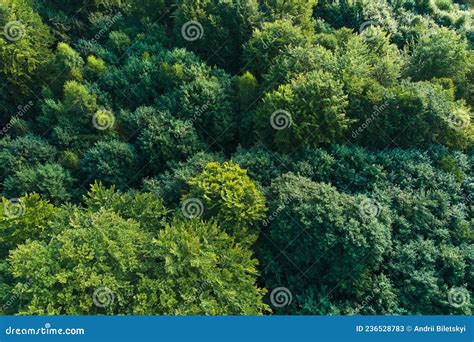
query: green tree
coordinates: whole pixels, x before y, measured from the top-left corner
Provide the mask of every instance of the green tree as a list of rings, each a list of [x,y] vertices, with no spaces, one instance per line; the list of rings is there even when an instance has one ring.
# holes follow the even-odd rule
[[[85,67],[85,73],[88,78],[94,80],[103,77],[107,72],[107,66],[105,62],[100,58],[98,58],[92,55],[91,55],[87,57],[87,63]]]
[[[202,141],[204,141],[218,149],[229,149],[235,138],[236,119],[235,110],[232,100],[232,80],[229,75],[221,71],[208,74],[206,73],[200,73],[196,75],[194,79],[182,85],[176,95],[177,103],[179,103],[177,110],[179,117],[191,124],[195,127]]]
[[[243,45],[250,37],[253,29],[260,21],[260,14],[258,10],[258,2],[254,0],[234,1],[217,1],[205,0],[198,2],[191,0],[180,0],[175,14],[176,18],[174,24],[175,35],[181,44],[197,53],[210,63],[235,71],[240,67],[240,57]]]
[[[140,225],[132,219],[126,220],[109,209],[92,209],[102,201],[99,197],[114,195],[113,190],[95,189],[88,200],[91,210],[67,209],[65,215],[59,215],[59,221],[55,221],[54,216],[47,221],[47,229],[62,227],[52,238],[47,239],[38,234],[38,240],[28,240],[10,253],[9,261],[14,293],[21,293],[20,298],[8,309],[21,314],[172,314],[176,315],[195,314],[245,314],[258,315],[270,310],[262,301],[265,291],[256,285],[257,273],[257,262],[252,256],[252,252],[244,248],[219,228],[215,222],[175,219],[153,235],[142,230]],[[114,197],[112,206],[120,206],[121,201]],[[146,223],[142,215],[139,220]]]
[[[195,199],[202,202],[204,215],[206,218],[215,217],[222,228],[226,229],[228,233],[239,241],[246,243],[253,243],[256,236],[258,225],[265,216],[266,209],[265,202],[265,197],[248,176],[246,170],[241,169],[240,166],[232,162],[219,163],[211,162],[205,168],[202,172],[188,181],[190,188],[189,192],[183,197],[183,202],[187,199]],[[187,207],[183,204],[183,210],[186,216]]]
[[[20,197],[32,192],[36,192],[43,195],[50,200],[56,203],[61,203],[71,199],[71,192],[74,180],[68,171],[55,162],[50,164],[44,164],[17,170],[6,178],[3,185],[4,186],[3,193],[8,197]]]
[[[66,149],[73,149],[83,153],[89,149],[101,137],[113,134],[116,128],[115,124],[116,120],[114,112],[107,106],[99,106],[97,91],[93,86],[79,82],[75,80],[70,80],[65,83],[63,87],[63,93],[59,100],[52,96],[44,100],[42,104],[42,113],[38,118],[39,127],[47,133],[49,140]]]
[[[117,213],[122,217],[126,219],[132,219],[139,223],[140,227],[150,232],[156,232],[163,228],[169,210],[164,205],[162,199],[151,193],[147,192],[128,191],[124,193],[115,190],[115,187],[107,188],[100,183],[91,184],[91,189],[84,197],[84,202],[90,210],[97,211],[103,208],[112,210]]]
[[[145,269],[142,261],[150,237],[139,229],[139,225],[131,220],[126,220],[111,211],[104,210],[94,213],[74,211],[62,232],[49,241],[32,241],[20,246],[10,254],[11,271],[18,284],[29,282],[29,286],[23,291],[18,308],[20,314],[66,314],[70,315],[99,314],[133,314],[133,304],[136,294],[134,284],[140,280],[140,275]]]
[[[270,22],[282,19],[290,19],[295,25],[300,26],[304,29],[311,31],[312,29],[312,23],[313,9],[317,4],[318,0],[295,0],[290,2],[283,0],[264,0],[261,5],[266,16]]]
[[[292,161],[288,156],[274,152],[264,146],[258,145],[248,149],[244,149],[239,146],[236,151],[232,156],[231,160],[239,165],[248,172],[249,177],[253,180],[257,181],[260,185],[268,186],[276,178],[286,171]]]
[[[274,148],[284,151],[290,151],[302,144],[309,146],[318,146],[330,144],[339,141],[349,126],[350,121],[345,114],[347,106],[347,97],[343,91],[342,84],[329,73],[321,71],[317,71],[304,75],[299,75],[288,84],[280,86],[277,90],[266,94],[261,104],[257,109],[255,120],[255,126],[257,131],[263,139],[271,144]]]
[[[406,147],[415,146],[427,146],[434,143],[439,143],[456,149],[466,149],[473,144],[473,127],[471,123],[471,115],[469,109],[460,101],[456,101],[453,94],[439,85],[428,82],[409,83],[404,81],[403,83],[386,91],[385,96],[385,102],[380,102],[371,112],[364,114],[358,125],[366,123],[366,128],[362,134],[368,145],[375,145],[381,147],[392,146],[394,141],[398,146]]]
[[[434,313],[439,314],[457,313],[470,315],[472,304],[470,303],[469,292],[463,285],[457,287],[453,286],[458,291],[464,291],[458,289],[463,288],[467,296],[465,305],[458,307],[451,306],[448,301],[450,289],[445,282],[440,279],[437,271],[439,263],[448,269],[454,266],[463,274],[465,265],[459,249],[453,249],[449,250],[445,247],[441,247],[441,254],[439,247],[434,244],[432,240],[419,238],[402,245],[398,245],[393,259],[391,263],[394,279],[403,279],[403,287],[398,281],[396,284],[399,289],[401,305],[411,313],[418,314]]]
[[[390,216],[388,208],[377,202],[364,196],[349,196],[324,183],[316,183],[307,178],[288,173],[273,182],[271,188],[270,214],[265,223],[262,246],[260,252],[261,259],[266,266],[264,276],[268,289],[286,287],[291,291],[293,298],[292,304],[276,311],[281,313],[324,314],[348,311],[356,305],[362,294],[353,286],[375,278],[377,269],[381,268],[384,255],[389,251],[391,246],[390,225]],[[328,301],[336,306],[336,312],[328,307]],[[382,298],[386,306],[390,298]]]
[[[7,257],[9,251],[14,249],[19,245],[24,243],[28,240],[45,240],[52,237],[54,230],[50,229],[49,222],[55,218],[59,214],[59,210],[53,205],[46,200],[41,199],[38,194],[29,194],[17,200],[2,198],[2,204],[0,207],[0,227],[1,231],[0,246],[0,256]]]
[[[139,107],[131,116],[126,119],[132,129],[132,134],[136,135],[136,140],[139,150],[143,152],[145,161],[151,170],[157,173],[178,162],[186,159],[205,147],[199,138],[192,121],[186,121],[174,118],[169,112],[159,111],[151,107]]]
[[[48,28],[26,0],[4,0],[0,5],[0,25],[3,35],[0,40],[0,79],[5,86],[0,97],[0,104],[11,110],[18,105],[23,105],[27,96],[39,90],[43,79],[48,76],[48,65],[52,58],[52,54],[49,48],[54,42]],[[0,123],[7,119],[3,114],[0,114]]]
[[[244,112],[249,109],[249,107],[257,98],[259,85],[257,79],[250,72],[246,71],[245,73],[237,78],[237,82],[238,99],[239,109]]]
[[[179,205],[182,194],[188,189],[187,181],[202,172],[208,163],[213,162],[221,162],[225,159],[221,154],[205,152],[198,152],[185,161],[176,164],[172,168],[161,173],[157,177],[144,180],[143,191],[150,192],[163,199],[167,205],[172,206]]]
[[[99,180],[109,185],[115,185],[120,189],[124,189],[130,184],[136,183],[137,179],[137,173],[139,169],[138,161],[138,157],[133,145],[117,140],[100,140],[93,147],[86,152],[81,162],[81,170],[89,180]]]
[[[312,40],[312,36],[305,32],[299,27],[292,24],[291,20],[278,20],[274,22],[264,23],[261,28],[256,28],[253,33],[251,38],[244,45],[243,59],[247,68],[255,75],[259,77],[264,74],[273,63],[274,59],[287,48],[293,46],[306,46],[310,44]]]
[[[243,75],[235,78],[235,86],[237,94],[236,98],[237,106],[239,113],[238,117],[239,119],[237,123],[239,135],[238,134],[239,140],[245,144],[248,144],[252,142],[252,138],[253,133],[252,126],[252,121],[253,109],[255,108],[259,95],[259,85],[257,79],[250,72],[246,71]]]
[[[451,78],[457,82],[464,80],[466,73],[473,67],[469,62],[469,53],[467,42],[458,34],[454,31],[446,28],[439,28],[441,29],[428,31],[420,37],[417,43],[413,46],[409,64],[407,70],[409,76],[413,77],[414,80],[429,80],[433,78]]]
[[[268,71],[264,76],[265,81],[263,85],[263,89],[276,89],[278,85],[290,83],[290,82],[296,75],[309,73],[318,70],[332,72],[336,68],[335,57],[333,53],[319,44],[314,46],[293,46],[286,49],[276,57],[273,63],[268,67]]]
[[[13,140],[7,137],[0,140],[0,178],[2,180],[10,174],[29,166],[34,167],[39,164],[55,161],[58,151],[46,141],[46,140],[34,135],[25,135],[27,136],[17,138]]]
[[[183,315],[259,315],[269,311],[268,305],[263,304],[262,300],[266,291],[258,287],[256,283],[257,269],[257,260],[252,257],[252,252],[244,248],[228,235],[214,222],[204,222],[199,219],[185,220],[177,219],[165,227],[153,242],[151,276],[154,280],[145,281],[141,284],[142,292],[137,298],[138,302],[137,314],[143,314],[151,311],[160,314]]]
[[[83,77],[84,60],[82,58],[74,49],[67,44],[63,42],[58,44],[56,50],[55,59],[54,63],[55,69],[54,69],[56,76],[53,82],[53,87],[58,94],[61,90],[66,81],[82,81]]]

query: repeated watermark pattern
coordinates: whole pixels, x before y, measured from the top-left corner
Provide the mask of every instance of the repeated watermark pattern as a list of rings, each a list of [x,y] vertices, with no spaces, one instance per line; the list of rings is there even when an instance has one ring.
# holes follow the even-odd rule
[[[291,304],[293,298],[291,292],[288,288],[284,287],[279,287],[272,290],[270,296],[270,302],[273,306],[277,308],[281,308]]]
[[[115,117],[113,113],[109,110],[99,110],[93,115],[92,122],[93,126],[97,129],[102,131],[107,130],[113,128],[113,127],[115,123]]]
[[[197,21],[192,20],[187,22],[182,26],[181,30],[181,34],[184,39],[191,42],[202,38],[204,34],[204,30],[202,24]]]
[[[451,288],[448,292],[448,301],[450,305],[456,308],[458,308],[462,307],[466,305],[470,302],[470,296],[469,291],[465,288],[457,287],[455,288]]]
[[[355,313],[357,314],[370,304],[372,302],[376,299],[377,295],[379,295],[387,286],[386,284],[382,283],[378,284],[373,288],[372,292],[365,296],[361,302],[357,305],[355,309]]]
[[[381,210],[381,204],[375,200],[373,199],[368,198],[363,200],[359,203],[359,209],[360,213],[363,218],[370,219],[378,216]]]
[[[270,119],[270,126],[276,130],[283,130],[290,127],[292,124],[292,118],[291,114],[287,111],[282,109],[279,109],[271,114]]]
[[[380,115],[388,108],[388,101],[387,101],[383,103],[383,104],[379,106],[376,105],[372,108],[374,109],[370,117],[365,120],[359,127],[352,132],[352,138],[355,139],[379,116]]]
[[[117,22],[118,21],[123,17],[122,13],[117,13],[117,14],[107,21],[103,27],[95,34],[93,38],[88,41],[92,43],[96,42],[101,39],[101,37],[107,33]]]
[[[15,42],[23,38],[25,34],[25,28],[23,24],[19,21],[9,21],[3,28],[3,34],[6,40],[7,40],[11,42]]]
[[[115,122],[115,116],[111,110],[103,109],[96,112],[92,118],[92,124],[95,129],[102,131],[114,128]],[[181,35],[184,40],[191,42],[201,39],[204,35],[204,29],[201,23],[194,20],[190,20],[181,26]],[[270,302],[273,307],[280,308],[290,305],[293,300],[293,293],[286,287],[277,287],[270,292]],[[115,297],[114,291],[107,287],[101,287],[96,289],[92,295],[93,304],[101,309],[114,305]],[[292,126],[293,120],[291,113],[283,109],[278,109],[270,115],[270,124],[272,128],[279,131],[284,130]],[[188,198],[182,202],[181,211],[186,218],[192,219],[202,216],[205,208],[203,202],[197,198]],[[448,303],[455,308],[461,308],[471,302],[469,292],[466,288],[457,287],[448,290]],[[10,21],[3,28],[3,34],[6,40],[15,42],[25,37],[25,26],[19,21]],[[377,217],[381,211],[382,205],[374,199],[366,198],[359,203],[358,209],[363,218],[370,219]],[[9,218],[18,218],[25,214],[26,208],[25,204],[19,198],[13,198],[4,202],[4,215]],[[352,138],[356,138],[365,131],[374,120],[388,109],[388,100],[379,106],[374,106],[372,114],[356,129],[352,133]],[[373,28],[380,25],[374,20],[369,20],[362,23],[359,28],[359,33],[367,42],[376,38]],[[6,126],[0,130],[0,135],[5,134],[34,105],[31,100],[27,105],[18,107],[18,111]],[[452,113],[448,119],[450,126],[456,129],[463,129],[471,125],[467,117],[457,113]],[[108,21],[105,25],[89,42],[95,42],[105,35],[116,22],[122,18],[123,14],[119,13]],[[284,203],[277,207],[262,223],[265,227],[271,224],[286,207],[290,200],[286,199]],[[376,298],[384,286],[376,288],[357,305],[356,310],[360,311]],[[189,119],[185,121],[184,128],[192,126],[208,108],[210,104],[205,104]],[[275,41],[283,36],[282,30],[277,30],[273,37],[262,39],[263,49],[268,49]],[[197,297],[213,285],[205,280],[197,287],[195,292]],[[21,288],[5,303],[4,308],[11,306],[20,296]],[[51,324],[47,323],[41,329],[43,335],[43,330],[52,335]],[[25,334],[38,334],[36,329],[28,329]],[[175,137],[181,137],[183,132],[179,130],[175,133]],[[221,2],[232,2],[229,0],[221,0]]]
[[[113,304],[115,300],[115,293],[110,288],[106,287],[100,287],[95,290],[92,296],[93,301],[94,305],[98,307],[103,308],[107,307]]]
[[[15,287],[11,294],[11,295],[5,302],[3,306],[3,310],[5,310],[11,307],[21,298],[21,294],[26,290],[32,285],[33,281],[34,280],[30,279],[25,283],[20,284],[16,287]]]
[[[266,39],[265,40],[262,36],[261,40],[263,45],[264,50],[270,48],[275,41],[280,38],[284,36],[284,34],[282,30],[278,29],[279,30],[276,30],[272,36]]]
[[[13,115],[8,123],[1,129],[0,130],[0,136],[6,134],[27,112],[31,109],[34,104],[33,101],[29,101],[26,105],[22,106],[23,105],[19,105],[17,108],[17,112]]]
[[[286,205],[288,205],[290,201],[290,199],[288,198],[286,198],[283,204],[279,205],[276,210],[271,213],[262,223],[264,227],[267,227],[271,222],[275,220],[286,207]]]
[[[376,20],[369,20],[362,23],[359,28],[359,34],[367,41],[373,40],[375,37],[373,27],[379,26]]]
[[[210,105],[210,103],[207,103],[201,107],[194,113],[192,117],[186,120],[183,126],[174,133],[175,138],[182,138],[183,134],[184,134],[186,129],[188,129],[192,128],[195,122],[206,112]]]
[[[181,209],[184,216],[191,219],[194,218],[198,217],[202,215],[204,211],[204,206],[201,200],[197,198],[190,198],[185,200],[182,204]]]
[[[26,207],[24,203],[21,199],[17,198],[12,198],[4,202],[4,213],[7,218],[13,219],[18,218],[24,215],[26,210]]]
[[[467,128],[470,124],[470,120],[469,120],[468,116],[462,115],[459,113],[454,112],[453,114],[452,112],[448,118],[449,125],[454,129],[463,129]]]

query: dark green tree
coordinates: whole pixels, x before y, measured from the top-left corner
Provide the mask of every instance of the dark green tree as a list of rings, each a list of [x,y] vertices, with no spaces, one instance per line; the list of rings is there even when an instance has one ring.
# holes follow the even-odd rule
[[[282,313],[321,314],[348,313],[350,304],[353,308],[367,289],[360,291],[353,287],[365,282],[375,282],[377,271],[381,268],[384,256],[391,248],[390,223],[390,215],[387,207],[373,199],[362,196],[352,196],[339,192],[331,186],[323,183],[316,183],[307,178],[288,173],[275,180],[270,188],[272,200],[269,204],[269,216],[266,220],[262,236],[261,259],[267,265],[264,276],[268,290],[284,286],[292,293],[293,301],[290,305],[276,311]],[[382,305],[389,305],[389,296]],[[331,305],[336,307],[334,312]]]
[[[56,203],[61,203],[71,199],[72,186],[75,180],[71,177],[70,173],[57,163],[44,164],[17,170],[6,178],[3,184],[3,193],[8,197],[20,197],[32,192],[40,193],[50,200]]]
[[[109,185],[115,185],[120,189],[125,189],[131,184],[136,183],[139,177],[139,173],[138,157],[133,145],[128,144],[119,140],[100,140],[93,147],[86,152],[81,162],[81,171],[86,175],[87,179],[101,181]]]

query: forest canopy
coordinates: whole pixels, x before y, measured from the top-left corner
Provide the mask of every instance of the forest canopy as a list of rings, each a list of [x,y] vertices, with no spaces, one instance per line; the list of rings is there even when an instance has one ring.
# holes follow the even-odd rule
[[[474,11],[470,0],[201,0],[0,0],[0,272],[0,313],[4,315],[322,315],[471,315],[474,311]]]

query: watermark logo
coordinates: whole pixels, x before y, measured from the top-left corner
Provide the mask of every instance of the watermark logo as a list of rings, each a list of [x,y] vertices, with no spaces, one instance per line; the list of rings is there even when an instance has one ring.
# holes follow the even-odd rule
[[[292,123],[292,119],[291,115],[288,111],[280,109],[272,113],[270,119],[270,124],[274,129],[279,130],[283,130],[290,127]]]
[[[17,218],[18,218],[24,215],[26,208],[25,204],[23,203],[21,199],[16,198],[12,198],[4,202],[4,212],[5,216],[12,219]]]
[[[204,206],[201,200],[200,200],[196,198],[189,198],[182,203],[182,205],[181,209],[184,216],[188,218],[194,218],[198,217],[202,215],[204,211]]]
[[[113,291],[110,289],[106,287],[100,287],[94,291],[92,298],[93,298],[93,302],[97,307],[104,308],[113,304],[115,299],[115,295]]]
[[[109,129],[113,127],[115,123],[115,117],[113,113],[111,111],[107,110],[98,110],[94,115],[92,119],[93,126],[97,129],[103,131]]]
[[[282,30],[278,29],[272,36],[267,39],[261,39],[264,50],[270,48],[273,43],[278,39],[284,37],[284,34]]]
[[[196,121],[206,112],[209,107],[210,103],[206,103],[206,104],[199,108],[193,115],[193,116],[185,121],[183,126],[178,129],[174,134],[175,138],[180,139],[178,138],[183,138],[187,130],[191,129]]]
[[[470,298],[469,292],[466,288],[456,287],[458,288],[453,288],[449,290],[448,295],[448,301],[450,305],[456,308],[459,308],[465,305],[469,302]]]
[[[286,199],[285,199],[284,203],[278,206],[275,211],[272,212],[263,222],[263,226],[266,227],[274,220],[275,220],[278,215],[284,210],[290,201],[290,199],[288,198]]]
[[[381,204],[376,201],[372,199],[365,199],[360,202],[359,206],[359,210],[362,216],[369,219],[378,216],[381,210]]]
[[[23,24],[19,21],[9,21],[3,28],[3,34],[6,40],[10,41],[11,42],[15,42],[21,39],[25,34],[25,28]]]
[[[273,306],[278,308],[286,306],[292,303],[292,294],[290,290],[288,288],[284,287],[279,287],[274,289],[273,289],[270,295],[270,301]]]
[[[85,42],[84,48],[89,51],[89,53],[93,52],[93,45],[97,43],[103,36],[107,34],[116,23],[123,17],[122,13],[118,13],[113,16],[113,17],[108,19],[97,33],[90,39]]]
[[[33,101],[29,101],[26,105],[22,106],[22,105],[17,106],[17,110],[16,114],[12,115],[10,120],[5,126],[0,129],[0,135],[3,135],[7,133],[14,125],[18,123],[21,118],[31,109],[33,105]]]
[[[380,106],[376,105],[373,107],[373,111],[370,117],[367,118],[357,129],[352,132],[352,138],[355,139],[380,115],[387,109],[389,104],[388,101],[387,101],[380,105]]]
[[[379,26],[377,22],[373,20],[369,20],[362,23],[359,28],[359,34],[367,41],[373,40],[376,37],[374,33],[375,33],[374,28],[375,27]]]
[[[190,41],[195,41],[202,38],[204,33],[204,30],[202,25],[197,21],[188,21],[182,26],[181,31],[182,36],[185,40]]]
[[[448,118],[449,125],[454,129],[464,129],[468,127],[470,123],[469,117],[467,115],[463,115],[459,112],[456,112],[451,114]]]

